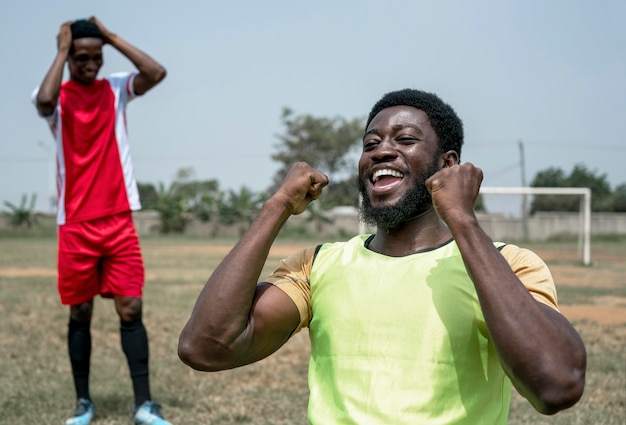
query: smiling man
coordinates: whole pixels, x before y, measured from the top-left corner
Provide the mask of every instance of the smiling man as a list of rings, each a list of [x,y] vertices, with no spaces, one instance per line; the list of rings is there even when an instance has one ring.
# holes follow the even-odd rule
[[[57,144],[57,165],[58,198],[57,211],[58,237],[58,289],[62,304],[69,306],[68,347],[77,399],[74,414],[66,421],[66,425],[88,425],[95,414],[89,388],[91,341],[90,326],[95,295],[113,298],[120,321],[121,344],[128,361],[134,392],[134,421],[139,424],[168,425],[161,415],[158,405],[152,401],[149,384],[148,363],[149,354],[147,334],[142,319],[143,262],[138,239],[132,218],[132,211],[141,208],[127,137],[126,108],[128,102],[151,89],[165,77],[165,69],[152,58],[107,29],[97,18],[63,23],[57,38],[57,54],[43,81],[33,94],[33,100],[41,117],[47,121]],[[115,74],[99,79],[98,74],[103,62],[103,46],[109,44],[131,61],[138,71]],[[62,82],[65,62],[69,71],[70,80]]]
[[[408,89],[386,94],[371,110],[366,126],[358,169],[362,219],[378,227],[375,234],[359,235],[346,242],[327,243],[287,256],[269,277],[257,283],[275,237],[290,216],[302,213],[310,202],[318,198],[329,179],[305,163],[294,164],[277,192],[265,203],[253,224],[208,280],[180,337],[179,354],[183,361],[197,370],[211,371],[234,368],[260,360],[276,351],[295,333],[308,326],[312,347],[309,368],[309,421],[313,424],[507,424],[512,384],[541,413],[552,414],[576,404],[583,392],[586,363],[585,347],[576,331],[558,310],[555,286],[546,264],[531,251],[491,240],[478,224],[473,208],[482,180],[482,171],[470,163],[460,164],[464,127],[453,109],[432,93]]]

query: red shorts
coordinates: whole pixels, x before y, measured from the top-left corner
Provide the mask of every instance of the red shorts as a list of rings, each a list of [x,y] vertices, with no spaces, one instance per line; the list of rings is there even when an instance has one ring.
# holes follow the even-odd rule
[[[62,304],[74,305],[89,301],[99,294],[105,297],[122,296],[141,297],[144,281],[144,269],[138,235],[135,230],[131,212],[127,212],[87,221],[62,225],[58,230],[58,289]]]

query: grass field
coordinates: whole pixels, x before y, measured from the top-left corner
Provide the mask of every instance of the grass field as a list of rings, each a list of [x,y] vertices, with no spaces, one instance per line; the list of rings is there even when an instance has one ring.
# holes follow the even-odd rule
[[[144,319],[150,338],[152,392],[167,418],[176,425],[191,424],[305,424],[308,391],[306,377],[309,348],[306,331],[297,335],[277,353],[260,363],[235,370],[209,374],[196,372],[181,364],[176,353],[178,336],[206,279],[230,247],[230,242],[219,243],[190,238],[150,237],[142,239],[147,276]],[[67,308],[60,305],[56,291],[56,240],[49,237],[1,237],[0,245],[0,425],[61,424],[72,409],[74,393],[66,345]],[[626,418],[626,241],[596,243],[592,245],[592,268],[579,265],[575,244],[557,243],[530,246],[547,259],[556,279],[562,308],[581,334],[588,351],[587,385],[582,401],[571,409],[550,417],[539,415],[517,394],[513,395],[510,424],[564,424],[624,425]],[[117,317],[111,301],[96,299],[92,329],[93,340],[91,390],[96,408],[96,425],[129,424],[132,394],[128,370],[120,347]],[[282,242],[271,253],[271,260],[277,260],[295,248],[294,243]]]

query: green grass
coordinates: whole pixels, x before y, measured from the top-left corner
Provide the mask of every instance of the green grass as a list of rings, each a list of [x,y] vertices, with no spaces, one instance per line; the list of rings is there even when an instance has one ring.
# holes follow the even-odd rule
[[[305,424],[308,392],[306,377],[309,348],[306,330],[297,335],[276,354],[256,364],[234,370],[210,374],[195,372],[181,363],[176,354],[178,336],[205,281],[224,255],[208,249],[211,244],[232,245],[232,241],[207,242],[204,238],[150,236],[142,238],[142,242],[147,275],[144,319],[150,338],[152,392],[167,418],[175,424],[245,425],[250,424]],[[67,307],[60,306],[56,289],[56,242],[53,237],[35,236],[24,238],[2,236],[0,240],[0,378],[0,425],[39,424],[61,424],[71,411],[74,393],[66,345]],[[574,323],[587,345],[589,360],[586,391],[580,403],[567,411],[548,417],[537,414],[526,401],[514,394],[509,424],[623,424],[625,415],[626,385],[626,325],[611,326],[582,321]],[[118,320],[111,301],[96,299],[92,330],[93,343],[91,388],[97,415],[93,425],[129,424],[132,394],[128,370],[119,343]],[[615,288],[569,287],[565,285],[559,291],[568,304],[599,296],[626,296],[623,287]],[[616,247],[610,242],[603,243],[610,252],[624,252],[624,243]],[[21,271],[20,277],[5,271]],[[272,258],[273,265],[279,258]]]
[[[576,287],[568,286],[560,286],[558,290],[559,304],[584,304],[595,297],[608,296],[614,296],[626,298],[626,283],[625,285],[613,288]]]

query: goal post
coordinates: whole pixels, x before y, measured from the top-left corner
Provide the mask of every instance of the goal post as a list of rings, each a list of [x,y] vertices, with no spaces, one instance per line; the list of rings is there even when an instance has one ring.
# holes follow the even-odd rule
[[[580,196],[580,212],[582,216],[581,227],[579,233],[579,246],[582,252],[582,260],[584,265],[590,265],[590,244],[591,222],[591,188],[540,187],[481,187],[480,194],[539,195],[575,195]]]

